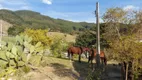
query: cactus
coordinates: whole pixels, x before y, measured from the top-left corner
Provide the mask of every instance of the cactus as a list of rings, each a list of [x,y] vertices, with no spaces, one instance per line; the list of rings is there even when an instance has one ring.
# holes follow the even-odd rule
[[[29,61],[33,66],[39,66],[40,63],[42,58],[42,55],[32,55],[32,56]]]
[[[2,66],[4,67],[13,66],[17,68],[20,66],[23,66],[29,64],[27,63],[36,64],[36,66],[39,65],[42,57],[43,49],[41,42],[39,42],[35,45],[33,45],[30,43],[32,40],[32,38],[29,38],[26,34],[25,36],[21,35],[22,36],[16,36],[16,40],[15,38],[16,42],[15,40],[16,43],[8,42],[3,42],[4,47],[3,48],[0,52],[1,53],[0,56],[0,63],[2,63],[1,68]],[[24,50],[25,49],[30,50],[29,53],[24,53]],[[24,49],[23,48],[24,45]]]
[[[26,34],[25,36],[21,35],[20,36],[16,36],[16,38],[14,42],[6,42],[2,41],[2,43],[3,47],[1,47],[0,52],[0,64],[1,62],[0,68],[8,70],[16,70],[17,67],[17,69],[20,68],[25,72],[26,72],[30,71],[31,67],[30,69],[29,64],[30,62],[30,65],[37,66],[39,66],[41,62],[43,55],[44,49],[41,43],[42,42],[39,42],[35,45],[31,44],[32,38],[29,38]],[[0,77],[3,77],[5,75],[8,75],[7,71],[3,72],[4,75],[2,75],[0,73]],[[26,49],[26,53],[25,51]]]

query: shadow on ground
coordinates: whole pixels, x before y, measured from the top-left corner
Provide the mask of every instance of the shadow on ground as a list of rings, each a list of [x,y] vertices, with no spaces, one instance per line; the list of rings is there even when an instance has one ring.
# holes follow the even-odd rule
[[[122,66],[111,64],[109,64],[104,67],[105,69],[102,74],[101,76],[101,80],[122,80],[121,67]],[[73,63],[74,69],[78,72],[80,76],[79,76],[78,80],[88,80],[86,79],[90,80],[87,78],[92,71],[92,68],[90,64],[86,62],[83,62],[79,63],[78,61],[74,61]],[[94,68],[95,64],[95,62],[93,65]]]
[[[74,61],[72,62],[75,72],[76,70],[79,75],[78,79],[76,80],[86,80],[86,79],[88,75],[91,70],[91,68],[90,64],[84,61],[80,61],[82,62],[80,64],[78,61]]]
[[[121,66],[119,65],[109,64],[105,66],[105,70],[103,75],[102,76],[102,80],[123,80],[122,77]]]
[[[71,69],[67,69],[66,66],[62,65],[64,64],[54,63],[52,63],[49,65],[55,69],[53,72],[55,74],[60,77],[67,77],[65,76],[72,78],[73,79],[77,79],[78,78],[77,74],[74,73]]]

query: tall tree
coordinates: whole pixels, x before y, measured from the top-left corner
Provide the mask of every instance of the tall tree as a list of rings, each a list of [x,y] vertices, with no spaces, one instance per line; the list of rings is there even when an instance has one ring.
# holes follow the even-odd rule
[[[142,19],[141,14],[140,12],[137,13],[133,11],[124,11],[123,9],[119,8],[111,8],[107,10],[103,17],[104,22],[106,23],[104,37],[105,35],[105,39],[110,42],[111,50],[114,56],[114,59],[118,60],[122,62],[125,62],[127,67],[126,70],[126,75],[125,80],[129,79],[128,78],[128,70],[129,62],[133,63],[132,64],[131,67],[132,67],[131,71],[132,79],[136,78],[136,74],[137,76],[139,72],[138,69],[139,67],[137,66],[140,66],[139,61],[142,56],[141,52],[142,44],[139,42],[138,41],[135,35],[137,34],[135,34],[140,27],[142,23]],[[129,34],[124,35],[122,32],[120,33],[122,26],[130,28],[129,29],[129,33],[131,33],[131,35]]]
[[[125,18],[127,11],[126,13],[123,9],[119,8],[110,8],[110,10],[109,8],[103,16],[103,19],[106,24],[105,30],[106,30],[105,34],[104,34],[106,39],[108,39],[108,40],[121,38],[121,35],[119,31],[120,29],[120,23],[124,23],[124,22],[126,18]]]

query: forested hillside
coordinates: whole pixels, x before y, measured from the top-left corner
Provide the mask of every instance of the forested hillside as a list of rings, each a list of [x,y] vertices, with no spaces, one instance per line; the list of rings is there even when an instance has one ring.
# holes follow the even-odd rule
[[[82,31],[86,29],[88,29],[94,26],[94,24],[92,23],[80,22],[82,23],[77,22],[73,22],[60,19],[55,19],[48,16],[43,15],[37,12],[27,10],[23,10],[13,11],[3,9],[1,10],[0,11],[0,19],[2,19],[13,25],[12,29],[11,27],[9,31],[11,34],[11,32],[16,30],[17,31],[23,31],[23,29],[25,29],[27,27],[35,29],[45,29],[50,28],[51,31],[58,31],[68,33],[72,33],[74,31]],[[16,32],[15,34],[17,34]]]

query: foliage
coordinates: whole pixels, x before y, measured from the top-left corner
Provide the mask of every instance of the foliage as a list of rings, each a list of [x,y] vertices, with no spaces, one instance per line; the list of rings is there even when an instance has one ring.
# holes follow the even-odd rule
[[[94,34],[94,33],[90,31],[85,31],[87,32],[81,33],[77,36],[75,45],[80,46],[86,47],[94,45],[96,42],[96,34]]]
[[[73,25],[75,27],[78,32],[79,28],[82,29],[86,29],[84,28],[90,29],[88,28],[93,27],[93,23],[86,23],[84,22],[80,23],[68,21],[60,19],[54,19],[44,15],[41,15],[40,13],[28,10],[22,10],[14,11],[6,10],[2,9],[1,11],[0,9],[0,19],[2,19],[10,23],[15,26],[15,25],[18,26],[18,27],[14,27],[15,30],[16,30],[20,29],[18,28],[19,26],[23,26],[22,28],[26,29],[24,28],[40,29],[49,29],[49,27],[51,31],[59,31],[67,33],[70,33],[74,31],[73,29]],[[15,32],[14,33],[13,29],[14,28],[10,29],[10,33],[15,34]],[[16,29],[17,28],[19,29]]]
[[[138,67],[139,69],[142,65],[141,65],[139,60],[141,60],[142,54],[141,55],[142,49],[141,50],[142,46],[142,43],[138,42],[137,41],[134,37],[130,36],[126,36],[121,39],[123,40],[117,41],[111,45],[112,48],[114,52],[115,58],[116,59],[119,61],[128,63],[130,60],[132,63],[132,69],[133,75],[137,75],[138,76],[140,74],[138,70]]]
[[[51,51],[53,55],[53,56],[58,57],[62,57],[64,51],[65,53],[68,47],[68,43],[65,41],[65,37],[59,37],[55,36],[53,37],[52,38],[53,42],[51,46]]]
[[[12,26],[14,27],[10,27],[7,32],[8,32],[8,35],[15,36],[21,33],[22,32],[24,32],[25,27]]]
[[[48,46],[49,47],[51,45],[52,41],[50,38],[50,37],[47,36],[47,34],[48,30],[43,30],[39,29],[33,30],[35,29],[27,29],[24,31],[24,35],[25,34],[31,37],[32,37],[33,41],[32,39],[32,44],[34,44],[34,45],[38,42],[42,42],[40,43],[44,46]]]
[[[42,47],[41,42],[39,42],[35,45],[33,45],[31,44],[32,38],[31,38],[26,35],[25,36],[23,35],[20,36],[16,36],[16,38],[14,42],[4,42],[3,40],[2,45],[3,45],[1,50],[0,51],[0,64],[1,62],[0,68],[5,69],[10,69],[8,68],[12,67],[12,71],[13,70],[15,71],[16,69],[23,68],[23,71],[27,72],[30,69],[29,64],[33,66],[39,66],[40,63],[42,59],[43,55],[43,45]],[[7,70],[6,71],[6,72],[2,72],[4,73],[0,75],[2,76],[0,77],[3,77],[7,74],[7,72]],[[5,74],[4,76],[3,74],[4,74]]]
[[[95,47],[96,43],[96,33],[95,35],[94,31],[93,31],[87,30],[89,31],[85,31],[85,32],[80,34],[77,36],[75,45],[77,46],[90,47]],[[102,48],[107,47],[108,47],[108,45],[106,41],[106,40],[101,37],[100,41],[101,39],[100,43],[101,41],[101,46]]]
[[[14,68],[10,67],[6,68],[8,69],[4,69],[0,71],[0,78],[1,78],[5,76],[5,79],[8,79],[8,77],[13,75],[14,73],[15,75],[16,70]]]
[[[104,38],[108,40],[108,41],[112,41],[112,39],[116,39],[120,38],[121,34],[120,31],[120,25],[121,27],[120,23],[124,23],[124,22],[126,18],[125,19],[126,13],[127,12],[120,8],[110,8],[110,10],[109,8],[103,16],[103,19],[106,24],[104,36]]]
[[[121,62],[126,62],[127,65],[130,62],[132,62],[132,69],[131,75],[134,76],[133,79],[136,78],[136,74],[138,77],[139,73],[138,68],[139,68],[141,64],[140,65],[141,56],[142,58],[141,51],[142,45],[139,41],[139,40],[136,35],[139,30],[141,26],[141,12],[130,11],[126,11],[120,8],[111,8],[107,10],[103,17],[105,24],[106,22],[105,29],[104,38],[108,41],[110,45],[109,52],[111,52],[111,55],[113,55],[113,59],[115,59]]]

